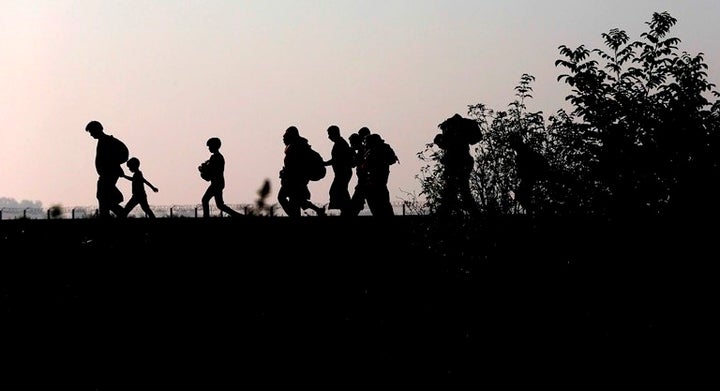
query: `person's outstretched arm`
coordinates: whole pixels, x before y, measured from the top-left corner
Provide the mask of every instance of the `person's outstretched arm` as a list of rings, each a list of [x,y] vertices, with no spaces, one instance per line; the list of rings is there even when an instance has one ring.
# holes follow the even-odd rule
[[[158,192],[158,188],[157,188],[150,183],[147,179],[143,178],[144,183],[148,185],[154,192]]]

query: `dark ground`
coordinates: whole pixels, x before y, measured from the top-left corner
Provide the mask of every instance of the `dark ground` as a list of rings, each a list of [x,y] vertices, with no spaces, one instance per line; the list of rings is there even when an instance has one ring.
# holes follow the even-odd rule
[[[452,224],[442,227],[428,217],[400,216],[385,221],[366,216],[355,219],[304,217],[300,219],[260,217],[200,219],[133,219],[103,223],[97,220],[0,220],[0,284],[5,372],[22,380],[9,389],[36,389],[39,383],[75,389],[230,389],[257,384],[269,389],[279,385],[379,388],[389,380],[402,384],[470,382],[479,385],[502,381],[504,389],[526,381],[538,385],[615,386],[615,376],[627,375],[638,381],[670,379],[688,366],[694,370],[693,380],[713,367],[699,354],[714,353],[717,325],[716,230],[674,220],[614,221],[583,219],[532,220],[524,216],[482,220],[467,238]]]

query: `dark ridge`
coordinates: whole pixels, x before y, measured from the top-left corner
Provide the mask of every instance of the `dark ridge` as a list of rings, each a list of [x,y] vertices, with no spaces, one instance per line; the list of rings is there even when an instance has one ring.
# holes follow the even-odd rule
[[[646,365],[658,369],[695,358],[691,354],[718,325],[712,318],[714,239],[718,230],[663,220],[610,221],[597,219],[507,217],[477,221],[462,238],[429,217],[415,216],[338,218],[334,217],[274,218],[249,216],[245,218],[96,220],[0,220],[2,257],[0,279],[6,357],[10,359],[9,373],[35,373],[24,381],[74,386],[78,389],[133,389],[141,381],[144,388],[167,389],[183,386],[199,389],[236,387],[260,381],[269,386],[291,381],[295,384],[355,385],[389,378],[401,381],[470,381],[478,384],[511,371],[549,374],[560,368],[590,375],[609,370]]]

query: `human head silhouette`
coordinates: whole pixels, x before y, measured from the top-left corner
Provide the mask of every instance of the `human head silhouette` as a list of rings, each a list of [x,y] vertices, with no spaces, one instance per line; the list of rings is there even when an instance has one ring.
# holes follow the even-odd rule
[[[370,134],[366,137],[365,141],[365,145],[369,148],[370,148],[374,147],[383,143],[384,141],[380,135],[378,134]]]
[[[298,129],[294,126],[289,126],[285,131],[283,135],[283,142],[287,145],[289,144],[300,137]]]
[[[336,125],[330,125],[327,130],[328,138],[332,140],[333,140],[340,136],[340,130],[338,126]]]
[[[206,144],[210,151],[214,152],[220,149],[221,145],[221,141],[220,139],[216,137],[211,137],[213,138],[208,139],[206,143]]]
[[[359,129],[357,133],[360,137],[364,139],[365,138],[371,133],[368,127],[363,127]]]
[[[353,133],[348,137],[348,141],[351,147],[358,149],[362,147],[362,137],[357,133]]]
[[[102,134],[103,134],[103,127],[101,123],[99,121],[93,120],[94,121],[90,121],[86,126],[85,129],[92,137],[97,138]]]
[[[139,159],[135,157],[133,157],[129,159],[126,164],[129,170],[130,170],[133,172],[137,171],[139,169],[140,163]]]
[[[294,137],[298,137],[299,135],[299,131],[297,127],[295,126],[291,126],[287,128],[285,132],[285,136]]]

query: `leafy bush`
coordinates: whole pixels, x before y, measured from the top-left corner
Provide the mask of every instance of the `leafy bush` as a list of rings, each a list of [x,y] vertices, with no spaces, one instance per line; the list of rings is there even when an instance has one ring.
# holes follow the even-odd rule
[[[560,109],[546,120],[541,112],[528,112],[525,101],[531,99],[533,76],[524,74],[516,88],[516,98],[506,111],[494,111],[481,104],[469,105],[467,114],[481,125],[483,140],[474,147],[475,165],[471,181],[473,194],[481,208],[488,213],[514,214],[518,213],[618,215],[680,215],[718,211],[714,198],[720,185],[720,96],[707,79],[707,67],[702,54],[692,55],[678,50],[679,39],[667,36],[677,20],[666,13],[654,13],[641,40],[631,42],[625,31],[613,29],[603,35],[607,49],[589,49],[582,45],[574,49],[561,45],[559,51],[562,57],[555,64],[566,71],[557,78],[573,89],[566,99],[574,107],[570,112]],[[545,158],[551,172],[532,187],[532,210],[528,211],[518,204],[515,195],[519,182],[514,152],[510,145],[512,135],[522,139],[527,146]],[[417,156],[427,163],[418,176],[427,208],[431,213],[439,208],[442,183],[442,167],[438,164],[443,152],[433,144],[428,144]]]

